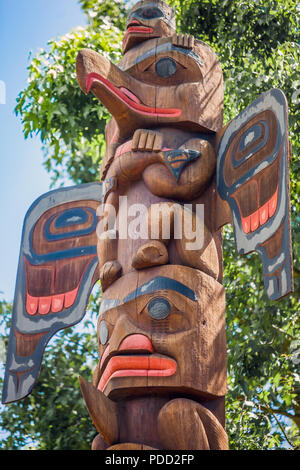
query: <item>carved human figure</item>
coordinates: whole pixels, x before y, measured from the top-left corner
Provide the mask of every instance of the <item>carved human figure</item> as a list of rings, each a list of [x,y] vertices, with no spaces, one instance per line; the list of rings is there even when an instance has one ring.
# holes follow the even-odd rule
[[[123,44],[125,55],[116,67],[105,58],[90,50],[82,50],[77,59],[77,74],[79,83],[84,92],[92,91],[113,115],[106,132],[107,151],[102,168],[102,177],[107,188],[101,212],[98,251],[103,294],[98,327],[100,361],[94,375],[94,389],[82,382],[83,393],[97,429],[108,445],[119,444],[119,449],[126,442],[158,448],[227,448],[227,441],[224,426],[224,398],[226,391],[226,354],[224,320],[225,298],[222,284],[221,234],[214,227],[211,211],[216,204],[214,175],[216,166],[215,133],[222,128],[222,71],[216,56],[209,46],[190,37],[175,35],[174,13],[163,2],[138,2],[130,14]],[[134,240],[118,236],[125,208],[120,205],[120,198],[125,196],[128,207],[141,201],[147,209],[148,237]],[[185,247],[190,240],[185,236],[174,239],[175,224],[185,220],[184,202],[190,203],[194,229],[197,221],[196,205],[204,204],[203,241],[198,250],[189,250]],[[107,407],[116,417],[116,434],[108,438],[102,416],[104,406],[99,409],[101,400],[117,400]],[[111,206],[117,214],[115,233],[110,226]],[[154,239],[150,236],[153,225],[160,227]],[[93,447],[106,447],[99,436]],[[164,237],[163,230],[167,225],[170,229],[170,237]],[[142,34],[143,28],[152,26],[152,33]],[[144,419],[127,420],[132,413]],[[154,424],[150,428],[145,424],[151,418]],[[197,419],[190,422],[190,416],[196,413]]]

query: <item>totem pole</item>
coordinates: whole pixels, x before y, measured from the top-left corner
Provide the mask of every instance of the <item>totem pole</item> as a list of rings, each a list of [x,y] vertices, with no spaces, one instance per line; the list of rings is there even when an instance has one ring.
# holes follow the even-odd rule
[[[101,182],[56,190],[39,198],[28,211],[24,225],[3,394],[4,404],[21,399],[30,393],[37,379],[44,349],[50,338],[59,330],[75,324],[83,318],[92,286],[100,278],[103,292],[97,328],[99,348],[99,361],[91,384],[80,378],[81,390],[98,435],[91,446],[95,449],[228,449],[224,402],[226,387],[225,293],[222,283],[222,226],[228,223],[233,225],[238,254],[246,254],[255,251],[261,256],[266,292],[270,299],[276,300],[292,292],[292,270],[289,195],[289,151],[286,98],[280,90],[274,89],[263,94],[223,128],[223,79],[221,67],[216,55],[208,45],[190,36],[176,34],[174,10],[160,0],[145,0],[136,4],[129,14],[123,44],[123,57],[117,66],[93,50],[83,49],[77,57],[77,76],[83,93],[92,92],[113,116],[106,128],[106,150],[101,170]],[[132,208],[140,211],[139,223],[129,230]],[[146,227],[141,237],[140,226]]]

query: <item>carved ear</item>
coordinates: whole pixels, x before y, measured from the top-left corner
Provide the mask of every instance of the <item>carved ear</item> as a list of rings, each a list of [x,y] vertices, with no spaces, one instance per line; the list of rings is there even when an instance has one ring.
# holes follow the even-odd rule
[[[52,191],[40,197],[31,207],[27,213],[24,221],[9,343],[3,391],[3,404],[22,399],[29,394],[37,381],[44,350],[51,337],[58,331],[78,323],[84,316],[91,290],[98,277],[98,262],[96,250],[96,226],[97,222],[96,211],[102,197],[102,184],[94,183]]]
[[[258,252],[262,260],[265,286],[267,294],[271,300],[276,300],[290,293],[293,289],[292,268],[292,255],[289,198],[289,153],[287,107],[285,95],[277,88],[264,93],[226,126],[218,136],[219,140],[217,171],[217,186],[220,197],[228,203],[231,211],[237,250],[241,254],[246,254],[254,251]]]

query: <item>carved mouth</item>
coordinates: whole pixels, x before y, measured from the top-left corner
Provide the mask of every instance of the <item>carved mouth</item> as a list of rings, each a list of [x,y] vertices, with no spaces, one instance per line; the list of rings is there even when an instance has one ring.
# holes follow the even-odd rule
[[[102,76],[99,74],[91,72],[87,75],[86,80],[86,89],[88,93],[91,90],[92,86],[97,83],[103,86],[122,102],[126,104],[129,108],[140,114],[148,116],[167,117],[179,117],[181,114],[181,109],[175,108],[155,108],[147,106],[141,103],[138,97],[128,90],[123,87],[118,88]]]
[[[153,347],[149,339],[143,335],[130,335],[122,342],[117,352],[110,354],[105,353],[101,363],[104,367],[98,386],[99,391],[104,390],[109,380],[113,378],[120,377],[165,377],[173,375],[176,372],[177,366],[175,361],[169,357],[157,354],[153,354]]]
[[[56,313],[60,312],[64,309],[70,308],[74,303],[79,289],[79,285],[76,289],[60,294],[45,296],[34,297],[26,293],[26,310],[29,315],[46,315],[50,313]]]
[[[54,265],[45,267],[43,267],[32,265],[25,257],[26,275],[26,313],[31,316],[53,314],[58,313],[73,306],[77,298],[83,276],[84,276],[91,262],[95,258],[94,255],[87,258],[80,274],[80,278],[76,276],[77,282],[76,288],[71,289],[65,288],[63,292],[55,293],[56,289],[56,285],[54,280],[58,279],[59,272]],[[34,281],[38,276],[44,276],[45,284],[50,280],[45,276],[51,276],[51,286],[49,286],[49,293],[40,295],[35,291],[34,295],[29,293],[34,285]],[[35,273],[35,277],[31,278],[30,284],[28,281],[29,274]],[[74,282],[76,273],[72,273]],[[43,290],[47,288],[44,285]]]
[[[137,20],[132,20],[127,26],[127,27],[124,39],[131,33],[143,33],[150,34],[154,31],[153,28],[146,26],[145,26]]]
[[[263,225],[275,214],[278,202],[278,194],[279,188],[277,187],[276,191],[270,199],[261,207],[248,216],[246,217],[241,217],[242,222],[242,226],[244,233],[248,234],[248,233],[256,231],[258,227]],[[237,202],[238,203],[237,199],[235,199]]]

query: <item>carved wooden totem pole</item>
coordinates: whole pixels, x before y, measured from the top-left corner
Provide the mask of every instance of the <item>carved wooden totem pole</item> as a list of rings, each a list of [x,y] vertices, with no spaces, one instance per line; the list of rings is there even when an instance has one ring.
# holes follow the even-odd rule
[[[225,296],[222,284],[222,226],[228,222],[233,224],[238,254],[255,251],[261,256],[266,292],[270,299],[277,300],[292,291],[291,248],[289,199],[289,153],[286,98],[280,90],[274,89],[263,94],[224,128],[222,119],[223,97],[223,80],[221,67],[215,54],[209,46],[193,37],[176,34],[174,11],[162,1],[147,0],[137,3],[129,14],[123,44],[123,58],[117,66],[93,50],[81,50],[77,59],[78,82],[84,93],[92,92],[113,115],[106,129],[106,153],[102,163],[102,182],[53,191],[43,196],[33,204],[25,218],[3,395],[4,404],[20,399],[30,393],[37,379],[44,349],[50,338],[59,330],[75,324],[83,318],[92,285],[100,278],[103,293],[97,328],[99,344],[99,361],[91,384],[80,378],[82,392],[95,427],[99,433],[93,444],[93,449],[227,449],[224,402],[226,383]],[[139,223],[131,222],[136,210],[140,212]],[[147,228],[142,237],[139,232],[141,225]]]

